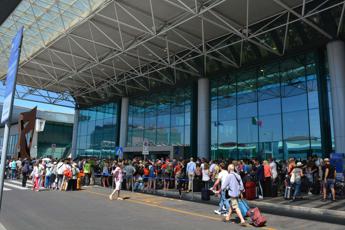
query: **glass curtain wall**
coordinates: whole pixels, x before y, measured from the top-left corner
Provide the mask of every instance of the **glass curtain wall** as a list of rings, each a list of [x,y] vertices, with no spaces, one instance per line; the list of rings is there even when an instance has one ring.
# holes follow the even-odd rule
[[[319,108],[315,55],[312,53],[288,59],[281,62],[235,73],[230,73],[219,80],[213,80],[211,84],[211,155],[213,159],[230,158],[234,159],[253,158],[266,159],[272,157],[279,159],[286,159],[291,157],[304,158],[312,154],[321,155],[321,138]]]
[[[81,109],[79,115],[78,129],[77,148],[77,156],[88,156],[109,157],[115,154],[115,148],[117,144],[118,134],[117,135],[118,126],[117,122],[118,112],[118,103],[110,103],[85,109]]]
[[[173,89],[162,92],[136,98],[131,98],[129,104],[128,137],[127,146],[131,147],[142,146],[144,139],[148,141],[150,146],[168,146],[172,145],[183,146],[190,146],[191,112],[191,107],[192,91],[190,86],[184,89]]]
[[[37,157],[43,157],[50,156],[54,158],[61,158],[65,157],[70,151],[72,138],[73,128],[73,124],[63,124],[46,122],[45,127],[43,132],[36,133],[38,134],[37,142]]]

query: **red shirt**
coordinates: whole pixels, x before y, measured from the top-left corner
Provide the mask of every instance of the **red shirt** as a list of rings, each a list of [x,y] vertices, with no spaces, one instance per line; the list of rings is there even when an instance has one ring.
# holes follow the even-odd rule
[[[272,176],[271,169],[269,165],[264,165],[264,176],[265,178],[270,177]]]

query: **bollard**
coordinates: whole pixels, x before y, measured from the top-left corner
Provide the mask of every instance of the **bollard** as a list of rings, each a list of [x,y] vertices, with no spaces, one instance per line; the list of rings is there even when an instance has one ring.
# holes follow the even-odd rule
[[[192,180],[192,200],[194,200],[194,177]]]
[[[133,176],[131,176],[131,189],[133,193],[134,191],[134,187],[133,180],[134,182],[133,177]]]

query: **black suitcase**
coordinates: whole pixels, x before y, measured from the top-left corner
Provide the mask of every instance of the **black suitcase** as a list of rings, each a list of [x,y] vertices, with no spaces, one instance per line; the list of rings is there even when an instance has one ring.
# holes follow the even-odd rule
[[[271,196],[273,197],[277,197],[278,195],[278,185],[275,183],[272,184]]]
[[[202,188],[201,191],[201,199],[205,201],[209,201],[210,199],[210,190],[206,188]]]
[[[193,192],[201,192],[202,187],[203,185],[202,186],[202,181],[197,179],[194,179],[193,184]]]
[[[312,186],[311,193],[315,195],[319,195],[320,194],[321,186],[319,181],[315,182]]]

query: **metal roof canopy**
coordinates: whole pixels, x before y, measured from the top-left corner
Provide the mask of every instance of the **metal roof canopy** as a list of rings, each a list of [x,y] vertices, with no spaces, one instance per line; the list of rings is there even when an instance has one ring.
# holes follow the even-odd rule
[[[283,56],[288,50],[304,46],[311,42],[319,45],[341,36],[343,31],[345,0],[182,0],[108,0],[96,8],[91,14],[63,32],[55,39],[48,44],[43,40],[44,46],[21,63],[18,79],[18,84],[72,95],[80,106],[105,102],[120,96],[130,95],[164,85],[175,85],[178,81],[193,77],[197,78],[213,69],[229,68],[238,68],[249,62],[259,58],[270,56]]]

